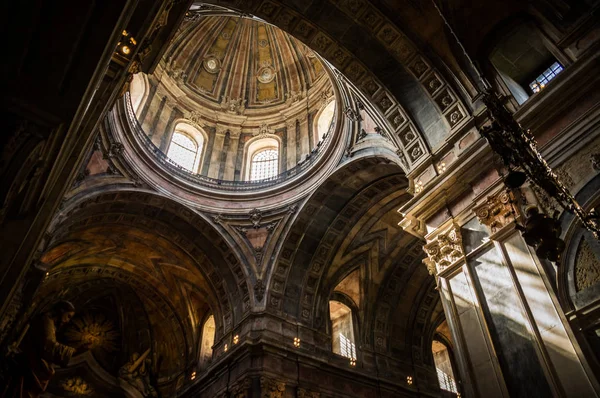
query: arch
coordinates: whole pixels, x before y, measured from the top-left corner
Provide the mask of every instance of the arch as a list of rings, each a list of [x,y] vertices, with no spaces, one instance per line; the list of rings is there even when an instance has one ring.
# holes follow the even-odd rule
[[[270,281],[269,298],[267,302],[271,310],[282,311],[304,323],[324,328],[327,302],[330,292],[345,274],[331,278],[327,274],[330,261],[344,236],[359,218],[368,211],[371,205],[395,192],[400,197],[406,198],[404,188],[408,185],[402,168],[388,159],[377,156],[369,156],[354,160],[341,167],[328,178],[309,198],[299,212],[283,241]],[[358,264],[347,264],[352,270]]]
[[[206,283],[205,292],[214,298],[214,302],[209,305],[219,317],[216,321],[219,336],[231,328],[249,307],[249,293],[246,267],[224,238],[198,213],[168,198],[152,193],[123,190],[117,191],[97,192],[73,198],[68,202],[64,210],[57,215],[50,226],[51,247],[66,240],[76,231],[85,231],[100,225],[106,225],[113,229],[117,226],[124,231],[137,229],[144,233],[150,233],[173,248]],[[154,260],[148,259],[145,266],[155,269],[162,263],[171,263],[163,255]],[[189,282],[185,276],[173,274],[181,283],[177,283],[177,289],[181,289],[182,283],[186,290],[195,286],[185,287]],[[120,245],[120,239],[103,242],[111,247]],[[64,255],[75,255],[79,249],[66,250]],[[177,267],[166,267],[170,270],[177,271]]]
[[[259,137],[251,140],[246,144],[244,158],[244,172],[243,170],[244,180],[249,181],[251,180],[252,166],[253,159],[259,152],[270,149],[276,149],[278,162],[276,176],[282,168],[283,159],[281,159],[280,152],[281,144],[279,138],[274,136],[267,136],[263,137]]]
[[[193,140],[197,147],[195,159],[190,171],[195,174],[200,173],[200,168],[203,163],[206,152],[206,144],[208,141],[208,134],[200,127],[196,124],[186,119],[178,119],[173,122],[174,127],[172,131],[168,131],[166,132],[169,145],[168,145],[166,153],[168,154],[173,137],[177,133],[181,133],[187,136]]]
[[[574,311],[588,304],[593,300],[598,297],[599,285],[592,287],[586,291],[578,292],[576,287],[575,276],[575,268],[578,249],[582,241],[589,237],[589,233],[581,225],[572,213],[564,211],[559,218],[563,233],[561,237],[565,240],[566,249],[563,254],[562,265],[556,269],[557,273],[557,284],[558,296],[561,303],[566,312]],[[575,194],[575,198],[587,212],[591,209],[600,207],[600,174],[589,181]]]
[[[198,142],[188,135],[183,132],[177,130],[172,134],[167,154],[167,156],[177,164],[190,172],[195,173],[199,162],[199,152],[202,148]]]

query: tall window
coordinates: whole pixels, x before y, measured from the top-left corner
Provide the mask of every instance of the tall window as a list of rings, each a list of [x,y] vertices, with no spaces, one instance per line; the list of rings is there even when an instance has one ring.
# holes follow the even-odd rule
[[[330,312],[330,316],[332,328],[332,348],[333,352],[342,356],[352,359],[356,359],[356,350],[354,336],[354,330],[352,316],[352,309],[338,301],[332,300],[329,302]]]
[[[278,150],[275,148],[267,148],[259,151],[254,154],[251,161],[250,180],[252,181],[261,180],[276,176],[278,173]]]
[[[196,162],[200,149],[197,142],[187,135],[177,131],[173,134],[168,151],[167,156],[180,166],[192,172],[195,172],[195,168]]]
[[[333,121],[334,115],[336,109],[336,105],[335,101],[331,101],[322,111],[318,117],[317,122],[317,137],[319,141],[323,139],[324,135],[328,132]]]
[[[432,348],[433,356],[439,383],[440,389],[454,393],[458,393],[451,363],[449,350],[444,343],[434,340],[432,344]]]
[[[215,320],[213,315],[210,315],[206,320],[204,324],[202,329],[200,353],[200,363],[201,367],[205,367],[212,359],[212,354],[215,337]]]

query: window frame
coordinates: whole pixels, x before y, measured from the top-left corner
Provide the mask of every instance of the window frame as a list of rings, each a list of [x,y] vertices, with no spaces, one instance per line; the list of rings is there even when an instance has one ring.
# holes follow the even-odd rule
[[[333,320],[331,319],[330,306],[330,301],[336,301],[346,306],[350,310],[352,325],[354,350],[355,358],[357,361],[360,355],[359,344],[360,337],[359,330],[358,308],[352,299],[344,293],[338,291],[334,291],[327,301],[327,306],[328,326],[330,338],[331,350],[332,354],[337,355],[343,358],[352,359],[349,357],[344,356],[340,353],[335,352],[333,343],[334,339]]]
[[[270,149],[276,149],[278,157],[277,162],[277,171],[276,175],[278,175],[284,171],[283,165],[285,160],[281,157],[281,142],[279,137],[272,135],[265,135],[267,136],[256,137],[247,142],[244,149],[243,176],[243,181],[251,182],[250,178],[252,169],[252,161],[255,155],[263,150]],[[254,181],[260,181],[259,179]]]
[[[199,341],[198,359],[198,363],[201,369],[206,368],[214,359],[214,346],[217,339],[217,329],[216,318],[212,312],[206,315],[201,323],[201,331]],[[211,318],[213,319],[214,329],[214,334],[212,337],[212,343],[210,349],[210,355],[205,355],[204,347],[205,335],[205,329],[207,324]]]
[[[267,147],[254,152],[250,160],[249,181],[259,181],[276,177],[279,173],[279,153],[278,148],[274,147]],[[276,167],[275,173],[272,175],[267,175],[266,177],[257,179],[251,179],[254,172],[255,166],[259,163],[274,163]],[[276,158],[272,159],[260,160],[255,160],[256,157],[265,152],[275,152]],[[271,167],[270,166],[265,167]]]
[[[191,125],[189,121],[183,119],[181,120],[175,121],[173,129],[169,136],[167,148],[164,153],[170,159],[188,172],[195,174],[200,174],[204,159],[206,148],[207,137],[205,132],[196,126]],[[176,133],[184,135],[194,141],[197,147],[194,163],[192,170],[190,170],[180,165],[171,158],[169,156],[169,151],[173,142],[173,139]]]

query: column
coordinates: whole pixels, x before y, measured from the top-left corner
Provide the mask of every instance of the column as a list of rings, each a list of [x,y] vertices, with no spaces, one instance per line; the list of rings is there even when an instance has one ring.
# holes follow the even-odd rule
[[[285,165],[286,170],[293,168],[297,165],[296,154],[296,119],[291,119],[286,121],[286,133],[287,139],[284,144],[286,148],[285,156],[283,159],[282,165]],[[284,153],[281,150],[281,156],[283,157]]]
[[[238,156],[239,142],[241,133],[241,129],[234,131],[230,129],[229,131],[230,135],[230,139],[227,152],[223,176],[223,180],[235,180],[235,171],[237,156]]]
[[[299,137],[300,139],[299,148],[301,159],[305,159],[310,152],[310,146],[309,142],[310,138],[310,129],[308,123],[308,112],[304,112],[298,119],[300,125],[296,127],[299,128]]]
[[[216,129],[216,133],[214,139],[214,143],[212,147],[212,151],[206,153],[206,157],[210,157],[210,163],[208,167],[207,175],[212,178],[219,179],[220,163],[224,143],[225,135],[227,130],[217,125]]]
[[[598,397],[593,376],[587,374],[567,322],[539,261],[532,250],[528,247],[515,226],[518,207],[515,195],[499,186],[494,193],[473,205],[471,212],[459,221],[450,220],[427,236],[424,249],[428,256],[425,261],[430,272],[436,276],[446,316],[453,335],[457,360],[466,396],[511,396],[536,397],[569,396]]]

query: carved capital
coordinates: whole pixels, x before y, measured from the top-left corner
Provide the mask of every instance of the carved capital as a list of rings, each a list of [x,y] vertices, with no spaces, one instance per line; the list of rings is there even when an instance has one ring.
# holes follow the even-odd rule
[[[235,384],[231,387],[231,393],[230,397],[233,398],[248,398],[249,396],[249,390],[251,386],[251,379],[248,377]]]
[[[285,390],[285,383],[281,382],[265,377],[260,377],[261,393],[261,398],[282,398]]]
[[[320,398],[320,393],[318,392],[310,391],[303,388],[298,388],[297,393],[297,398]]]
[[[438,234],[423,247],[423,249],[429,258],[423,260],[427,267],[430,274],[435,275],[443,270],[464,256],[464,250],[462,244],[462,238],[459,227],[457,225],[453,225],[447,230]]]
[[[486,202],[474,208],[474,211],[480,222],[490,228],[492,233],[495,233],[515,220],[515,213],[512,205],[513,199],[513,194],[507,191],[503,190],[487,198]]]

